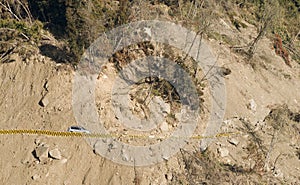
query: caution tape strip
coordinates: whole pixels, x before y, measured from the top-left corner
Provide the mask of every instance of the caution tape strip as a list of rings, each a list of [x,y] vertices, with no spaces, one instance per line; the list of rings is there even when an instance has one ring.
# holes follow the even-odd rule
[[[8,129],[6,130],[0,130],[0,135],[19,135],[23,134],[32,135],[44,135],[58,137],[79,137],[98,138],[117,138],[122,137],[137,138],[141,138],[160,139],[165,139],[162,137],[149,136],[147,137],[143,135],[125,135],[125,136],[109,134],[89,133],[68,132],[61,131],[39,130],[27,129],[29,130],[23,129]],[[240,134],[240,132],[229,132],[225,133],[220,133],[216,135],[212,136],[203,136],[199,135],[190,137],[190,139],[199,139],[212,138],[231,137],[229,136]]]

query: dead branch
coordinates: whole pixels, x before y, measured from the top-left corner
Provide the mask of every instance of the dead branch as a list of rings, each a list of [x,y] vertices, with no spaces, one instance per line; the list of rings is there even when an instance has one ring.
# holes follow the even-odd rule
[[[8,6],[4,5],[1,1],[0,4],[2,6],[8,11],[19,21],[21,20],[11,9],[8,3]]]
[[[32,24],[32,21],[33,17],[27,5],[28,4],[24,4],[19,0],[16,1],[21,5],[21,6],[24,10],[26,12],[27,16],[29,19],[30,24]]]

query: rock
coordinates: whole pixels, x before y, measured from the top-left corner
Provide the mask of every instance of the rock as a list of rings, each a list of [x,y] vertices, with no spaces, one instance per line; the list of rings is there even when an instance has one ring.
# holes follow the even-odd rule
[[[39,146],[34,150],[34,154],[36,158],[40,161],[43,161],[47,159],[48,157],[48,153],[49,149],[48,147],[43,145],[44,146]]]
[[[168,173],[166,174],[165,175],[166,179],[170,181],[173,179],[173,174],[172,173]]]
[[[230,138],[229,140],[228,138],[228,142],[233,145],[236,146],[240,143],[239,142],[238,140],[234,138]]]
[[[144,33],[148,34],[148,36],[152,37],[151,30],[151,28],[144,28]]]
[[[34,142],[36,145],[39,145],[41,141],[40,140],[39,138],[36,138]]]
[[[162,156],[162,158],[166,161],[170,160],[169,159],[169,156]]]
[[[102,77],[105,79],[109,78],[108,77],[108,76],[104,74]]]
[[[47,97],[43,97],[39,102],[39,105],[43,107],[46,107],[49,103],[49,101]]]
[[[47,80],[44,84],[44,86],[43,86],[46,91],[48,91],[49,85]]]
[[[228,68],[224,67],[220,67],[219,70],[220,75],[225,76],[229,75],[230,73],[231,75],[231,70]]]
[[[160,127],[161,131],[163,132],[167,132],[169,130],[169,126],[167,122],[163,122]]]
[[[36,180],[40,178],[41,177],[37,174],[33,175],[31,178],[34,180]]]
[[[229,155],[229,151],[225,148],[218,148],[218,151],[221,157],[225,157]]]
[[[282,178],[280,179],[284,178],[284,174],[280,171],[282,170],[276,168],[273,173],[275,177]]]
[[[154,139],[155,137],[155,135],[150,135],[148,136],[150,139]]]
[[[58,160],[62,159],[61,153],[58,149],[54,149],[49,151],[49,156],[53,158]]]
[[[256,165],[256,162],[252,160],[249,162],[250,168],[250,169],[254,169]]]
[[[255,101],[253,100],[255,99],[251,99],[249,102],[248,107],[247,105],[248,109],[249,109],[255,112],[257,107],[257,105]]]

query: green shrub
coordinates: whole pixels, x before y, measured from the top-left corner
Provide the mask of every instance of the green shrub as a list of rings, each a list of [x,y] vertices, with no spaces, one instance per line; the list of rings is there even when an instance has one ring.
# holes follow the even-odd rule
[[[43,26],[43,24],[39,21],[35,21],[31,24],[25,21],[19,21],[15,19],[1,19],[0,22],[0,28],[3,28],[13,30],[17,32],[17,33],[24,34],[24,36],[29,38],[29,39],[33,41],[37,41],[40,39],[41,35],[41,30]]]

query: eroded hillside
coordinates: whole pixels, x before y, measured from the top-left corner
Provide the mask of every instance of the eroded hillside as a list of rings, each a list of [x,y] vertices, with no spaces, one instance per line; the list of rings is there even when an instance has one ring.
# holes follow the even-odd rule
[[[1,166],[0,181],[4,184],[199,184],[298,184],[300,180],[300,95],[299,34],[299,1],[278,1],[279,4],[265,4],[258,1],[178,1],[95,1],[48,1],[54,4],[43,1],[10,1],[2,0],[0,6],[1,61],[0,68],[0,126]],[[113,54],[96,77],[95,98],[97,112],[103,121],[103,126],[109,131],[112,138],[130,145],[148,145],[161,142],[179,127],[180,97],[172,85],[158,76],[142,79],[134,84],[129,94],[132,113],[141,118],[146,118],[153,114],[164,121],[148,132],[140,132],[128,129],[121,121],[112,106],[112,90],[121,70],[132,61],[148,56],[166,57],[187,71],[196,87],[200,98],[200,114],[197,126],[192,137],[186,140],[186,146],[179,149],[177,153],[154,165],[140,167],[121,165],[103,157],[97,144],[90,146],[87,138],[74,136],[68,137],[43,134],[12,134],[2,134],[10,130],[38,130],[66,132],[71,125],[78,125],[74,114],[73,93],[74,77],[78,69],[79,58],[83,52],[103,31],[107,31],[115,26],[144,19],[155,19],[174,22],[198,33],[216,57],[217,63],[211,67],[224,78],[226,90],[226,108],[217,135],[208,136],[214,139],[205,148],[201,147],[205,140],[204,133],[211,112],[212,96],[209,80],[214,77],[208,75],[179,49],[155,42],[145,42],[130,46]],[[61,12],[57,14],[41,7],[65,10],[65,15]],[[284,9],[274,10],[284,2],[290,9],[289,13]],[[277,14],[268,12],[271,7]],[[268,17],[277,20],[268,22]],[[93,21],[102,18],[97,24]],[[91,132],[98,133],[98,129]],[[125,156],[124,160],[131,160]]]

